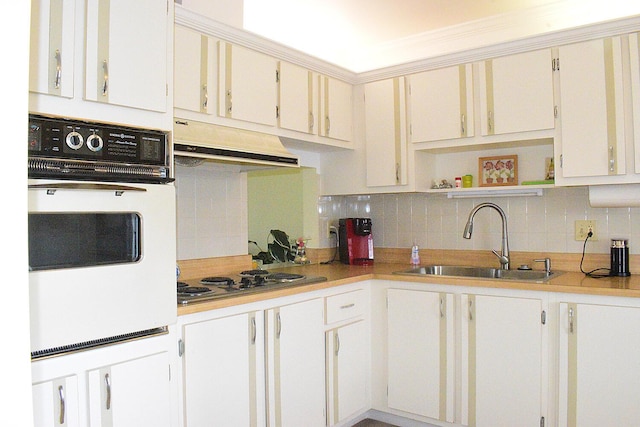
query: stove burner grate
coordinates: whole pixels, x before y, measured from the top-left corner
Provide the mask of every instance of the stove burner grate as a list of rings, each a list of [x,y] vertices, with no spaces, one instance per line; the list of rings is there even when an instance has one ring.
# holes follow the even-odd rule
[[[299,280],[305,279],[306,276],[298,274],[286,273],[274,273],[266,276],[265,279],[280,282],[291,282]]]
[[[185,288],[189,286],[187,283],[180,281],[178,281],[177,284],[177,289],[179,290]]]
[[[254,277],[265,276],[269,274],[268,270],[254,269],[252,270],[248,270],[240,272],[239,275],[242,277]]]
[[[206,287],[200,287],[188,286],[186,287],[180,288],[178,292],[184,295],[197,296],[212,292],[212,290]]]
[[[233,279],[232,279],[228,277],[217,277],[213,276],[215,277],[206,277],[200,280],[200,283],[203,284],[214,286],[232,286],[234,283]]]

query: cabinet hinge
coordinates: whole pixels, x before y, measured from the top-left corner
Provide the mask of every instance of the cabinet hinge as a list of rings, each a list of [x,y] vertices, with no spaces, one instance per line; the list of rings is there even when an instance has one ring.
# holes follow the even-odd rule
[[[558,117],[558,106],[556,106],[558,105],[554,106],[554,118],[557,119]]]
[[[178,342],[178,356],[181,357],[183,356],[184,352],[184,343],[182,339],[181,338]]]
[[[544,326],[546,323],[546,312],[544,309],[541,314],[541,322]]]
[[[540,422],[540,427],[545,427],[545,418],[543,417],[541,417]]]
[[[560,62],[559,58],[555,58],[553,59],[552,60],[552,71],[559,71],[560,69]]]

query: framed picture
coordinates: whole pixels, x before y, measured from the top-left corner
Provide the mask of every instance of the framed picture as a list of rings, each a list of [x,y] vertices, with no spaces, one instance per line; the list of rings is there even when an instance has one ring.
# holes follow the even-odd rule
[[[518,185],[518,170],[517,155],[507,155],[505,156],[499,156],[483,157],[479,158],[479,186],[503,186]]]

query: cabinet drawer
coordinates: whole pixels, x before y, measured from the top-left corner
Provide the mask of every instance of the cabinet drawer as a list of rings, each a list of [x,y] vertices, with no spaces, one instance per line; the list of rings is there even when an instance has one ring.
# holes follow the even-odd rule
[[[362,315],[364,311],[364,290],[357,290],[333,296],[331,296],[326,298],[326,323],[329,324],[353,318]]]

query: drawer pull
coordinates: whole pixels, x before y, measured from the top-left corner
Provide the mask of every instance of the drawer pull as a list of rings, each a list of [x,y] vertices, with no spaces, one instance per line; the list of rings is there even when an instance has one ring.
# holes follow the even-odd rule
[[[351,303],[349,304],[343,305],[339,308],[342,309],[346,309],[351,308],[355,306],[355,303]]]

